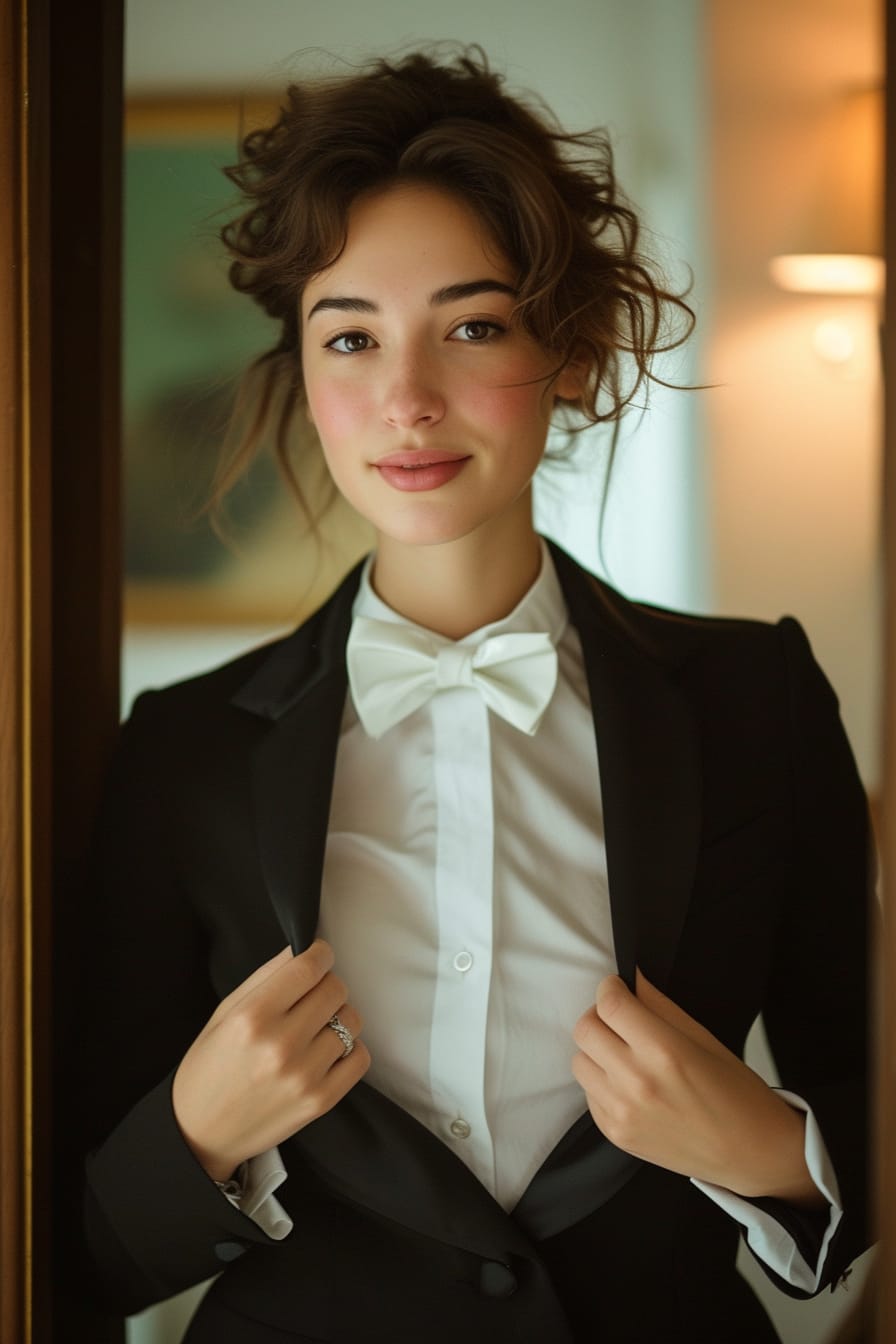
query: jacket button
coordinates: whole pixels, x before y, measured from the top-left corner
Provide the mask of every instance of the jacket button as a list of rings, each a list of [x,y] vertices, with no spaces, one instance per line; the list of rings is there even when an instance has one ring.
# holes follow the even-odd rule
[[[236,1241],[222,1241],[215,1244],[214,1250],[217,1258],[224,1262],[230,1262],[235,1260],[244,1254],[247,1248],[244,1244]]]
[[[482,1294],[489,1297],[501,1299],[508,1298],[514,1294],[518,1286],[517,1278],[511,1270],[503,1263],[494,1261],[484,1261],[480,1268],[480,1290]]]

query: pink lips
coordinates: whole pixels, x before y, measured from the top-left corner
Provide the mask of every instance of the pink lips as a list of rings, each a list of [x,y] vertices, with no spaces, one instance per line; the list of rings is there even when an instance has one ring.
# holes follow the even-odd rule
[[[402,491],[424,491],[438,488],[456,477],[469,460],[468,456],[431,450],[392,453],[373,464],[387,483]]]

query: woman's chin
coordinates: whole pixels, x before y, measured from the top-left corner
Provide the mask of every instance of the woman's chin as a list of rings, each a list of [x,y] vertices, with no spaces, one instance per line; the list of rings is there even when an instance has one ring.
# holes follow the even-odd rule
[[[472,520],[444,516],[443,511],[441,516],[418,516],[411,518],[370,520],[375,528],[380,546],[391,543],[406,547],[418,547],[422,548],[448,545],[465,537],[475,530],[478,524]]]

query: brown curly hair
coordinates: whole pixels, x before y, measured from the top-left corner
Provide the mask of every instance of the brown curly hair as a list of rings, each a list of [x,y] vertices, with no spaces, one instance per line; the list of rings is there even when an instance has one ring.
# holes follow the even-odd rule
[[[403,182],[420,182],[454,192],[472,207],[519,274],[519,296],[512,318],[557,360],[556,374],[573,358],[586,372],[581,398],[567,406],[579,413],[579,427],[618,419],[651,375],[651,356],[682,344],[693,328],[694,314],[682,295],[669,291],[653,264],[639,252],[639,219],[617,189],[609,140],[603,131],[567,134],[544,106],[509,95],[480,48],[472,47],[446,63],[419,51],[396,62],[379,60],[355,74],[290,85],[278,121],[245,137],[240,163],[224,170],[249,206],[223,228],[221,237],[232,258],[229,276],[234,288],[251,296],[280,326],[279,340],[247,369],[238,399],[236,418],[243,421],[228,456],[221,461],[213,493],[217,505],[251,462],[269,428],[273,428],[277,459],[304,505],[290,458],[290,426],[302,401],[299,302],[305,283],[337,259],[345,243],[349,208],[362,194]]]

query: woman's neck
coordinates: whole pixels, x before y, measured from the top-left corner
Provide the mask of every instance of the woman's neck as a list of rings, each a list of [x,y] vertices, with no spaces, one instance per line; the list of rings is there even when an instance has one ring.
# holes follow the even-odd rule
[[[510,536],[496,535],[493,528],[484,536],[480,530],[453,542],[426,546],[408,545],[380,536],[371,578],[374,590],[383,601],[407,619],[449,639],[458,640],[474,630],[509,615],[538,577],[541,563],[541,542],[530,523],[527,529],[514,529]]]

